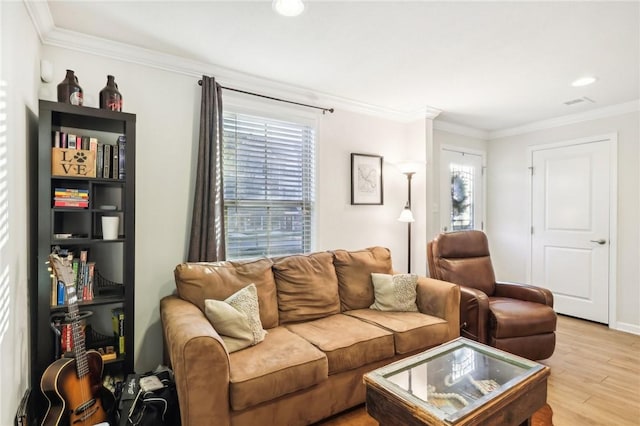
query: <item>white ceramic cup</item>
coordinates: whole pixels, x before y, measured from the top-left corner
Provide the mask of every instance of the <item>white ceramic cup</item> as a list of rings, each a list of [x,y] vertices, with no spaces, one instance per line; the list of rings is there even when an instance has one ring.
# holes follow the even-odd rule
[[[115,216],[102,216],[102,222],[103,240],[114,240],[118,238],[119,217]]]

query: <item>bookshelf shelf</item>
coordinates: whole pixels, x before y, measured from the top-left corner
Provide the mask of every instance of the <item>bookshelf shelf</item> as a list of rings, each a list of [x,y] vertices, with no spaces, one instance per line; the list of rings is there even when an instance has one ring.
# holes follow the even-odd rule
[[[136,115],[40,100],[39,107],[37,146],[30,149],[31,188],[33,212],[30,222],[32,228],[30,265],[32,280],[30,312],[31,328],[31,388],[39,390],[43,371],[55,360],[57,336],[53,333],[51,315],[67,312],[67,305],[57,305],[55,286],[45,263],[55,246],[73,252],[75,258],[82,250],[87,252],[86,264],[92,263],[96,276],[89,274],[87,283],[93,283],[92,278],[96,279],[96,286],[87,287],[87,295],[93,289],[93,299],[78,300],[79,311],[92,311],[86,322],[97,330],[112,332],[113,311],[123,315],[117,328],[124,337],[124,351],[114,360],[105,361],[105,375],[125,377],[134,371],[135,217],[135,135]],[[118,155],[118,178],[66,175],[60,176],[59,161],[59,149],[54,149],[55,142],[63,132],[68,138],[72,134],[88,138],[94,147],[109,145],[125,156]],[[119,220],[118,238],[111,240],[102,239],[102,216],[117,216]],[[62,204],[72,204],[74,198],[87,207],[70,207]],[[98,154],[93,154],[81,156],[97,163]],[[98,270],[103,285],[98,288]],[[78,296],[85,296],[78,290]]]
[[[95,306],[115,304],[121,304],[125,302],[125,298],[121,297],[101,297],[88,301],[79,301],[78,305],[80,309]],[[68,309],[66,305],[61,305],[59,306],[50,306],[50,310],[53,314],[53,312],[64,312]]]

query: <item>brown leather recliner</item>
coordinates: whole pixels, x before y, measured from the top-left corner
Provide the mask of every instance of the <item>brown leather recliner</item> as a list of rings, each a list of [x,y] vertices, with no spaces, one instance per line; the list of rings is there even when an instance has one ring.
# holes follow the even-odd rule
[[[461,335],[466,337],[532,360],[546,359],[552,355],[555,347],[556,314],[553,308],[553,294],[547,289],[523,284],[496,282],[489,251],[487,237],[482,231],[475,231],[444,232],[428,243],[427,252],[430,274],[432,278],[459,284],[461,291],[460,313]]]

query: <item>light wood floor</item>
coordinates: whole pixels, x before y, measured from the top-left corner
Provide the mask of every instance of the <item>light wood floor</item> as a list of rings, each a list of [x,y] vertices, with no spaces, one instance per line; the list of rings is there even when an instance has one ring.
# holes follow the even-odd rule
[[[559,315],[557,330],[557,340],[554,356],[541,362],[551,368],[551,373],[548,383],[548,402],[553,410],[553,426],[640,426],[640,336],[611,330],[606,326]],[[376,426],[377,422],[367,415],[364,408],[360,407],[320,423],[315,426]]]

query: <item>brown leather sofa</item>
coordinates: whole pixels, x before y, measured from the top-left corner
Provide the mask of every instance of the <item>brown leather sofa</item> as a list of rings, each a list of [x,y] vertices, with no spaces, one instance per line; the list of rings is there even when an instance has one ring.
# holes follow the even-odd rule
[[[459,289],[457,285],[424,277],[418,277],[416,302],[419,312],[388,312],[369,309],[374,300],[371,272],[393,274],[390,252],[386,248],[375,247],[359,251],[342,250],[240,262],[184,263],[177,266],[175,276],[178,294],[161,299],[160,310],[166,350],[175,374],[183,426],[234,425],[307,425],[364,402],[366,393],[362,378],[364,373],[446,342],[459,336]],[[263,342],[229,354],[220,336],[202,312],[205,298],[222,300],[250,283],[256,284],[262,326],[268,332]]]
[[[461,300],[460,313],[461,335],[466,337],[532,360],[546,359],[552,355],[555,347],[556,314],[553,309],[553,295],[548,289],[524,284],[497,282],[491,262],[487,237],[482,231],[472,231],[442,233],[428,243],[427,253],[430,277],[455,283],[461,285]]]

